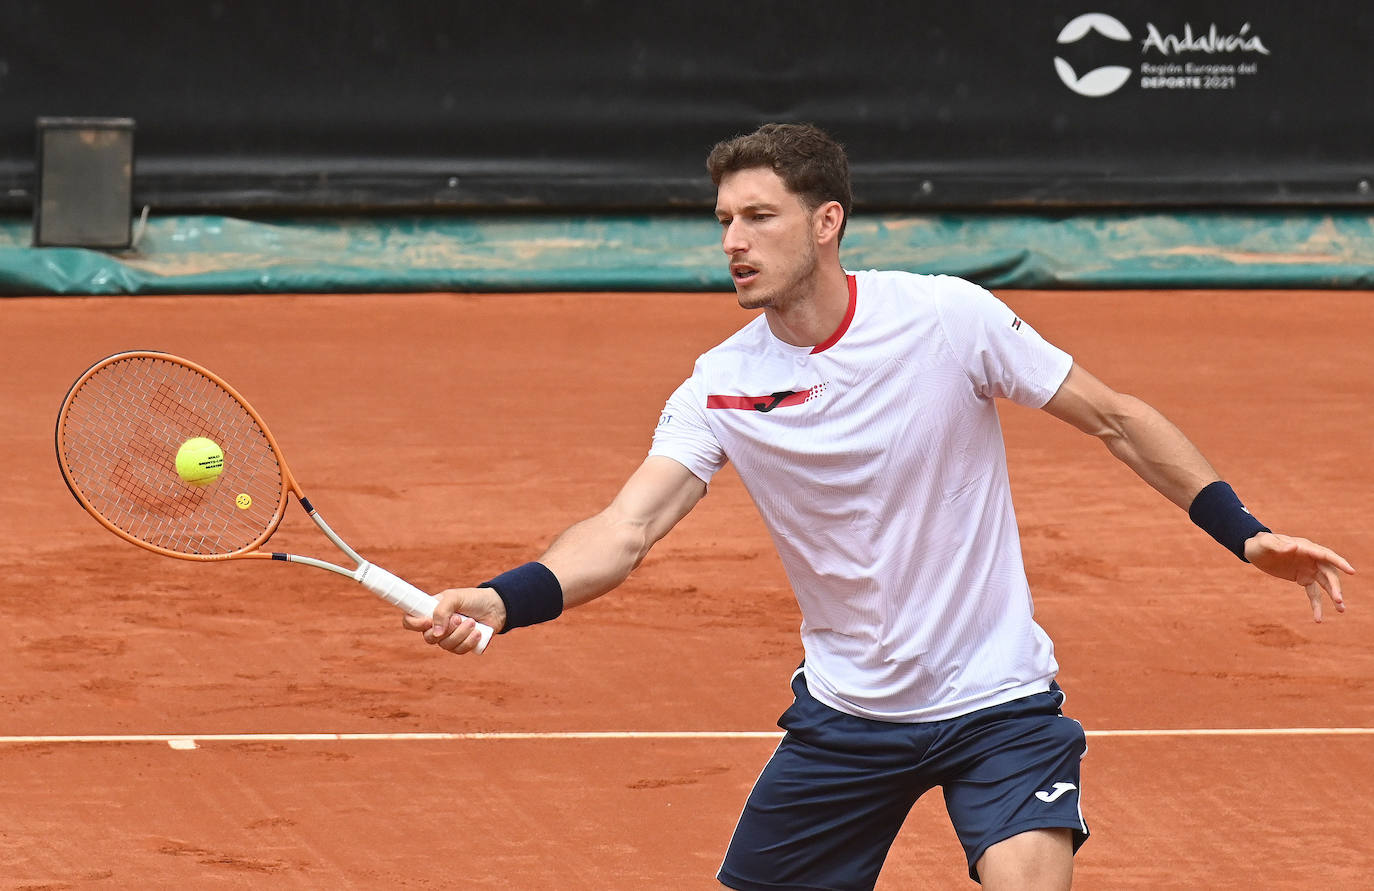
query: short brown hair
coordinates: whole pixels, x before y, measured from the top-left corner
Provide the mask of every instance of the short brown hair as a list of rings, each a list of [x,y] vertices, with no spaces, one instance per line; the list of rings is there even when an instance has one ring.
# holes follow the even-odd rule
[[[765,167],[774,171],[791,193],[797,195],[808,210],[813,211],[829,200],[840,203],[845,213],[839,233],[842,238],[852,205],[852,192],[847,158],[843,147],[822,130],[810,124],[769,123],[748,134],[718,143],[710,152],[706,164],[713,183],[718,186],[725,175],[747,169]]]

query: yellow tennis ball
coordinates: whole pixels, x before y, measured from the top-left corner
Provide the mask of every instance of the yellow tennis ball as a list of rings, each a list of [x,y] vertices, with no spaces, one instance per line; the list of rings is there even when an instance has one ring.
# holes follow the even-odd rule
[[[198,486],[209,485],[219,478],[224,466],[224,454],[219,445],[212,440],[204,437],[195,437],[184,442],[177,452],[175,464],[177,473],[183,481]]]

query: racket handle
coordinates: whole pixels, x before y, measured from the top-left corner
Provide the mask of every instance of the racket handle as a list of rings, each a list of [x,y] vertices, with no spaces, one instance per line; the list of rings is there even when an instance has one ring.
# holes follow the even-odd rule
[[[382,568],[364,561],[354,573],[354,578],[367,589],[385,601],[399,607],[412,615],[428,618],[432,617],[437,598],[429,594]],[[493,634],[492,628],[479,622],[476,626],[481,638],[474,652],[481,654],[485,650]]]

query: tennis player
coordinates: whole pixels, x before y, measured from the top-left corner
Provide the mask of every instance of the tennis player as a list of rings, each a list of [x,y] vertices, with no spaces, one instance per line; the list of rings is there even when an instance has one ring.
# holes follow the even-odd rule
[[[1101,383],[984,289],[957,278],[843,269],[838,252],[852,200],[847,159],[841,146],[810,125],[772,124],[714,147],[707,165],[716,187],[722,244],[741,307],[763,312],[697,361],[692,375],[668,398],[647,457],[605,510],[567,529],[541,557],[478,587],[443,591],[433,622],[408,617],[405,626],[453,653],[469,652],[479,640],[471,620],[449,620],[458,611],[504,631],[549,620],[620,585],[656,543],[705,496],[711,476],[732,461],[772,534],[803,616],[804,662],[791,679],[795,700],[778,721],[786,732],[745,804],[717,879],[736,889],[872,889],[894,837],[918,796],[940,785],[972,877],[990,889],[1061,889],[1071,885],[1074,853],[1090,834],[1079,804],[1084,730],[1064,715],[1052,643],[1033,618],[995,402],[998,397],[1041,409],[1091,435],[1240,559],[1305,588],[1316,621],[1326,599],[1344,611],[1340,574],[1354,571],[1343,557],[1308,540],[1273,533],[1254,518],[1193,445],[1156,410]]]

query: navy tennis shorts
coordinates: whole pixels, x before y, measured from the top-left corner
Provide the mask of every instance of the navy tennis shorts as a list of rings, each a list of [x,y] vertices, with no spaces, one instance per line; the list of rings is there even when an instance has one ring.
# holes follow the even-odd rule
[[[1028,830],[1048,828],[1072,829],[1075,853],[1089,835],[1079,805],[1080,762],[1087,745],[1079,723],[1062,715],[1063,695],[1056,684],[1048,691],[944,721],[909,724],[876,721],[841,713],[810,697],[802,668],[791,681],[795,700],[778,721],[786,735],[761,774],[745,806],[717,878],[724,886],[747,891],[786,889],[872,889],[893,840],[916,800],[931,787],[942,785],[946,806],[976,882],[976,864],[991,845]]]

